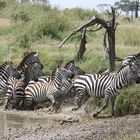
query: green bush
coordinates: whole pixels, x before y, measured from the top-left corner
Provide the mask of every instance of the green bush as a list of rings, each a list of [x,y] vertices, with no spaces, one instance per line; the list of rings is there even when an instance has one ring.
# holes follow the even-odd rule
[[[19,47],[25,48],[29,49],[30,45],[30,35],[26,33],[24,33],[20,34],[17,38],[17,40],[16,40]]]
[[[18,12],[11,14],[12,21],[13,20],[16,22],[20,20],[24,22],[28,22],[30,20],[27,12],[23,11],[18,11]]]
[[[116,103],[116,111],[118,115],[134,114],[139,114],[140,112],[140,89],[139,85],[135,85],[137,86],[134,86],[125,90],[124,89],[118,97],[117,96]]]
[[[6,2],[4,1],[0,1],[0,10],[1,10],[6,7]]]
[[[66,32],[69,28],[69,23],[68,25],[67,20],[64,16],[56,15],[56,14],[52,12],[52,13],[33,19],[30,23],[26,30],[31,34],[33,40],[36,39],[43,38],[41,37],[45,36],[55,39],[61,39],[65,36],[63,36],[65,30]]]

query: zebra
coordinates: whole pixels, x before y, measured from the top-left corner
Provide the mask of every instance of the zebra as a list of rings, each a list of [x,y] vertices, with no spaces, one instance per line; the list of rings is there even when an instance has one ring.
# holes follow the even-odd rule
[[[72,84],[72,80],[71,79],[76,76],[78,75],[82,75],[85,74],[85,71],[84,71],[79,67],[75,65],[74,60],[71,60],[69,61],[64,65],[64,69],[66,69],[72,72],[72,77],[68,78],[64,81],[64,86],[62,88],[63,91],[65,91],[66,98],[65,96],[66,99],[70,97],[73,97],[74,95],[74,91],[71,90],[70,92],[69,90]],[[38,82],[50,82],[51,80],[53,75],[49,76],[44,76],[38,77],[37,83]],[[29,83],[34,83],[34,81],[32,81]]]
[[[81,75],[85,74],[85,71],[84,71],[74,64],[74,60],[72,60],[68,61],[65,65],[64,68],[71,71],[73,74],[73,76]],[[51,76],[42,76],[38,77],[38,82],[50,82],[51,78]],[[33,81],[30,82],[33,83]],[[73,78],[72,76],[71,78]]]
[[[116,57],[116,61],[121,61],[121,66],[125,66],[132,62],[139,63],[140,65],[140,53],[138,53],[134,55],[130,55],[124,58],[122,58]],[[103,69],[97,72],[100,74],[110,74],[113,72],[110,73],[110,69]],[[113,73],[115,73],[114,71]]]
[[[122,61],[121,65],[123,66],[127,65],[132,62],[138,63],[140,66],[140,53],[138,53],[134,55],[130,55],[124,58]],[[139,71],[138,78],[136,80],[136,84],[139,84],[140,82],[140,73]]]
[[[19,72],[17,70],[13,63],[14,62],[9,61],[5,61],[0,67],[0,93],[4,93],[5,94],[7,90],[7,83],[10,76],[16,77],[17,78],[21,78],[21,76]]]
[[[26,66],[28,66],[28,64],[33,63],[38,63],[41,67],[41,69],[43,69],[43,65],[40,60],[38,56],[38,53],[36,52],[25,52],[24,55],[24,57],[20,63],[17,68],[17,70],[21,72],[21,74],[23,74]]]
[[[25,109],[34,109],[35,106],[39,103],[50,100],[52,102],[51,109],[55,111],[56,113],[59,108],[61,104],[62,100],[63,93],[62,88],[66,79],[72,76],[72,75],[71,71],[65,69],[58,66],[53,72],[54,76],[52,76],[50,82],[39,82],[33,83],[28,85],[25,89],[24,105]]]
[[[68,61],[65,65],[64,68],[70,70],[72,73],[73,71],[74,76],[81,75],[85,74],[85,70],[84,72],[81,68],[80,70],[80,67],[76,66],[74,62],[74,60],[72,60]]]
[[[121,65],[123,66],[127,65],[132,62],[139,63],[140,65],[140,53],[136,53],[138,54],[128,56],[123,59]]]
[[[115,103],[115,99],[118,94],[119,94],[119,90],[121,89],[133,81],[135,81],[138,75],[138,71],[140,67],[137,63],[129,63],[128,65],[121,67],[121,69],[117,72],[113,74],[109,75],[105,74],[89,74],[81,75],[75,78],[73,82],[73,87],[75,88],[76,92],[76,106],[78,107],[73,109],[76,110],[80,108],[81,107],[83,98],[85,98],[84,102],[86,102],[89,97],[93,96],[98,97],[102,97],[104,98],[104,102],[103,106],[93,113],[93,117],[95,117],[104,109],[108,106],[108,101],[111,96],[112,108],[112,115],[115,115],[115,107],[114,109]]]
[[[17,108],[17,105],[19,109],[20,107],[18,106],[23,100],[25,87],[27,86],[30,80],[37,80],[39,76],[43,75],[43,73],[41,67],[38,63],[32,63],[30,64],[29,65],[25,67],[24,73],[24,77],[20,78],[22,79],[17,79],[13,77],[10,77],[8,81],[8,87],[7,92],[5,97],[5,101],[4,110],[9,108],[8,107],[9,103],[11,103],[11,101],[13,101],[12,106],[13,104],[13,108]]]

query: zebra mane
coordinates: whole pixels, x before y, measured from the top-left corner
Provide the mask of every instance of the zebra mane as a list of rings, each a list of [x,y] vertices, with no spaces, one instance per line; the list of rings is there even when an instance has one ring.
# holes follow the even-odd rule
[[[37,52],[25,52],[24,54],[24,58],[23,59],[20,63],[17,68],[19,70],[25,63],[28,58],[33,55],[37,54]]]
[[[139,53],[134,56],[139,57],[140,57],[140,51]]]
[[[117,74],[118,73],[123,69],[128,66],[131,66],[135,64],[135,65],[139,65],[139,63],[137,62],[132,62],[126,65],[120,66],[122,67],[118,70]]]
[[[70,65],[69,64],[73,63],[74,65],[74,60],[72,60],[68,61],[65,65],[64,68],[66,68]]]
[[[55,79],[54,78],[55,72],[56,74],[56,70],[58,67],[57,65],[53,70],[50,77],[51,77],[51,80]]]
[[[122,65],[118,71],[116,72],[118,73],[127,66],[130,64],[126,64],[128,65]]]
[[[0,67],[0,69],[3,69],[6,65],[10,64],[14,64],[13,63],[12,61],[5,61]]]

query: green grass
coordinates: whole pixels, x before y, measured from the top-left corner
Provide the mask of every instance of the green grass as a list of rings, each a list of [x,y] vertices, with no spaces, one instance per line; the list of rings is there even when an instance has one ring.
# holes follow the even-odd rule
[[[137,99],[140,99],[140,89],[139,85],[136,85],[129,88],[124,89],[126,90],[121,91],[121,92],[116,101],[116,110],[118,115],[133,114],[139,114],[140,112],[140,101]]]

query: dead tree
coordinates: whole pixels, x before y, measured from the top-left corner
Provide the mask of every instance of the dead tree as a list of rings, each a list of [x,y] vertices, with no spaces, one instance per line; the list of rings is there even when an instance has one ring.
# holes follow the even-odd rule
[[[115,31],[118,24],[115,22],[116,16],[115,10],[112,6],[111,8],[112,12],[112,19],[108,21],[105,20],[96,16],[89,21],[83,25],[79,27],[65,38],[59,46],[61,48],[66,41],[72,36],[76,34],[78,32],[82,32],[80,31],[84,32],[83,41],[81,38],[81,44],[79,50],[79,51],[82,55],[79,57],[79,56],[77,57],[80,58],[81,60],[81,57],[85,51],[86,49],[84,45],[86,44],[86,40],[85,37],[86,37],[85,35],[87,28],[95,25],[100,25],[100,27],[95,31],[97,31],[103,28],[105,29],[107,34],[108,40],[109,52],[108,50],[109,55],[110,71],[114,71],[115,69],[115,60],[116,56],[115,51]],[[80,50],[80,49],[82,49],[81,53]],[[78,53],[77,52],[78,56],[80,54]]]
[[[86,50],[86,45],[87,41],[86,40],[86,28],[84,28],[81,33],[81,38],[80,45],[79,49],[77,53],[77,60],[82,60],[83,55]]]

